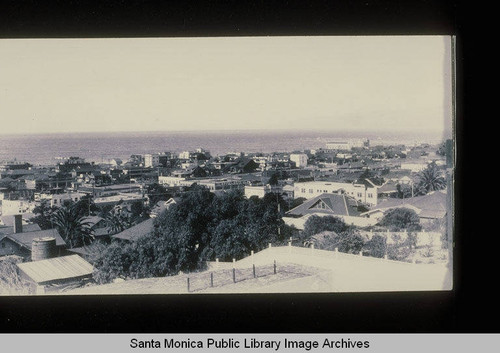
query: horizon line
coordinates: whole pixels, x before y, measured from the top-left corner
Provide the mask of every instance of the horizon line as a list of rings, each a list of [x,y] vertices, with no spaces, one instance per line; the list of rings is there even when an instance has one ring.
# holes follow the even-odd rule
[[[444,134],[452,132],[452,129],[437,129],[420,127],[418,128],[399,128],[383,129],[379,128],[371,129],[336,128],[328,129],[304,129],[282,128],[271,128],[273,129],[259,128],[229,129],[194,129],[172,130],[108,130],[104,131],[90,130],[80,130],[45,132],[10,132],[4,133],[0,132],[0,136],[45,135],[83,134],[132,134],[136,133],[141,134],[145,134],[149,133],[153,134],[158,133],[223,133],[260,132],[264,133],[281,132],[319,132],[323,133],[328,132],[370,133],[386,133],[399,132],[408,133],[413,131],[423,133],[431,133],[435,134],[440,133]]]

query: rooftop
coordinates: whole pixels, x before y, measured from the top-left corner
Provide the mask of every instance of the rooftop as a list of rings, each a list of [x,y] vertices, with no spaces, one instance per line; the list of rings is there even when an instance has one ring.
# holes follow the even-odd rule
[[[94,267],[78,255],[69,255],[71,256],[66,256],[31,262],[16,264],[22,272],[23,272],[35,282],[41,284],[53,281],[76,278],[79,278],[91,275]]]
[[[120,239],[130,241],[135,241],[141,237],[146,235],[150,233],[154,230],[154,218],[150,218],[121,232],[117,234],[112,236],[112,237],[116,239]]]

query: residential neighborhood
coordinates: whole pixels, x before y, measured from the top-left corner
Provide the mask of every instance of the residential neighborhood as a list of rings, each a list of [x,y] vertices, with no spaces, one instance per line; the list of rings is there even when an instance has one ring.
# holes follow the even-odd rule
[[[188,212],[201,205],[184,206],[191,195],[207,192],[211,199],[242,198],[243,205],[252,200],[260,200],[273,209],[277,219],[273,220],[274,234],[261,233],[263,238],[249,247],[230,242],[222,253],[207,242],[197,261],[222,262],[233,257],[243,261],[246,251],[259,252],[273,243],[277,246],[314,247],[337,252],[342,245],[341,232],[356,233],[358,245],[348,247],[342,252],[371,256],[405,262],[448,263],[449,228],[445,225],[451,210],[447,178],[450,161],[446,157],[446,144],[375,145],[369,140],[332,139],[321,149],[265,153],[230,152],[224,155],[213,155],[205,149],[155,152],[144,154],[131,154],[127,161],[117,157],[101,163],[89,162],[78,156],[58,157],[53,165],[35,165],[27,161],[4,161],[0,165],[0,261],[14,261],[21,277],[31,286],[30,293],[57,292],[60,288],[98,285],[99,281],[93,278],[107,248],[121,243],[123,247],[137,246],[150,235],[163,230],[180,209],[187,207]],[[387,221],[395,210],[411,213],[412,224],[399,224],[397,229]],[[225,234],[218,242],[231,237],[232,225],[213,224]],[[166,272],[190,269],[198,271],[206,267],[192,264],[176,266]],[[373,248],[374,234],[384,234],[378,241],[383,243],[384,251]],[[54,277],[49,274],[38,275],[34,262],[40,262]],[[107,281],[138,278],[143,276],[131,273],[127,276],[110,277]],[[88,270],[69,276],[72,266],[83,266]],[[333,219],[342,224],[343,229],[329,228]],[[419,238],[408,243],[414,229]],[[202,247],[201,238],[194,242],[195,249]],[[400,253],[406,245],[405,256]],[[311,234],[311,226],[317,230]]]

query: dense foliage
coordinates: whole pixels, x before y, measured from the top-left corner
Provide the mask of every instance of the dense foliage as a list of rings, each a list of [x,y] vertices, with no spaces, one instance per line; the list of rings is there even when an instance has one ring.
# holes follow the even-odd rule
[[[407,208],[395,208],[387,211],[382,219],[379,223],[379,225],[386,227],[391,231],[420,231],[421,229],[420,221],[419,217],[415,211],[411,209]]]
[[[93,239],[93,231],[90,223],[84,219],[88,216],[82,211],[83,209],[79,202],[65,206],[59,207],[52,215],[51,221],[60,234],[68,245],[68,248],[80,247],[91,243]]]
[[[349,226],[345,224],[343,220],[337,217],[331,216],[324,216],[324,217],[313,215],[305,222],[304,229],[301,235],[304,240],[314,235],[324,231],[332,231],[339,234],[348,230]]]
[[[426,169],[422,170],[418,175],[417,193],[420,195],[425,195],[432,191],[441,190],[446,188],[446,181],[444,177],[442,172],[434,162],[428,165]]]
[[[281,242],[290,235],[290,229],[284,225],[278,206],[280,199],[272,195],[267,196],[262,199],[256,198],[245,199],[241,191],[235,191],[217,196],[202,187],[195,187],[183,194],[180,201],[169,208],[155,220],[155,228],[152,233],[141,238],[136,242],[127,244],[113,243],[95,262],[95,279],[102,284],[118,277],[138,278],[171,275],[180,272],[195,271],[203,268],[206,260],[214,260],[218,258],[222,261],[234,258],[239,259],[249,254],[251,250],[257,251],[266,247],[269,242]]]

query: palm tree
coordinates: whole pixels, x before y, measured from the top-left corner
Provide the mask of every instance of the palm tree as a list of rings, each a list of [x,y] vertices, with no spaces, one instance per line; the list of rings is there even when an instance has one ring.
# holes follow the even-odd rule
[[[119,213],[115,213],[111,212],[106,215],[105,220],[107,227],[108,232],[111,234],[117,234],[130,227],[127,217],[124,216]]]
[[[418,176],[417,192],[422,195],[428,194],[429,192],[444,189],[446,186],[446,182],[444,177],[442,173],[434,162],[431,162],[427,167],[427,168],[421,171]]]
[[[122,204],[119,204],[115,206],[104,216],[108,231],[110,234],[114,234],[119,233],[126,229],[130,228],[132,226],[131,217],[131,213],[127,207]]]
[[[60,207],[52,216],[52,221],[56,228],[67,243],[69,248],[72,248],[90,244],[94,237],[90,222],[85,221],[86,215],[81,212],[81,208],[77,207],[77,204],[72,204],[70,205]]]

